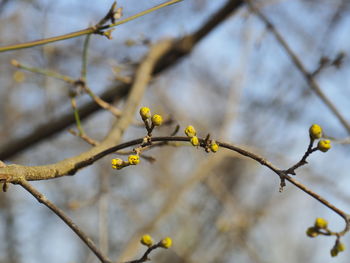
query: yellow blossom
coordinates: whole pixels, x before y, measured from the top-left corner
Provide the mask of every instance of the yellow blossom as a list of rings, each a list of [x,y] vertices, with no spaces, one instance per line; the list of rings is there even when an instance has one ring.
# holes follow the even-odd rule
[[[142,244],[146,246],[151,247],[153,245],[153,241],[151,236],[147,234],[142,236],[140,241],[141,243]]]
[[[142,107],[139,112],[142,119],[145,120],[151,117],[151,112],[149,108],[147,107]]]
[[[321,151],[323,152],[327,152],[331,147],[331,145],[330,140],[320,140],[318,143],[318,144],[317,148]]]
[[[128,160],[129,164],[132,165],[137,165],[140,161],[139,156],[137,155],[129,155]]]
[[[164,248],[170,248],[172,245],[172,239],[169,237],[164,238],[160,243],[160,246]]]
[[[315,124],[313,124],[309,129],[309,134],[311,138],[315,140],[316,139],[318,139],[322,137],[322,129],[319,125]]]
[[[194,146],[198,146],[199,144],[199,140],[197,136],[193,136],[190,140],[191,144]]]
[[[338,251],[339,252],[343,252],[344,251],[346,247],[345,247],[344,243],[340,242],[338,242],[336,246],[336,248]]]
[[[163,120],[162,116],[157,114],[156,114],[152,116],[152,122],[154,126],[160,126],[162,124]]]
[[[332,257],[333,257],[337,256],[339,252],[343,252],[345,249],[345,245],[341,242],[338,240],[335,245],[331,250],[330,252]]]
[[[196,131],[194,127],[190,125],[188,126],[187,126],[184,132],[185,132],[185,133],[188,137],[192,137],[196,136]]]
[[[211,141],[210,148],[212,152],[217,152],[219,148],[219,146],[215,141]]]
[[[317,228],[322,229],[326,229],[328,225],[328,223],[325,219],[321,218],[316,218],[314,226]]]
[[[115,169],[120,169],[124,167],[124,165],[122,164],[124,164],[123,160],[122,160],[118,158],[114,159],[111,160],[112,168]]]

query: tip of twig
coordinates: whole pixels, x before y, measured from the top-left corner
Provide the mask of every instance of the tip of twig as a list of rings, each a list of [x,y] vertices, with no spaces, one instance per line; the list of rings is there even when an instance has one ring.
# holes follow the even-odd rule
[[[11,63],[12,65],[16,67],[19,67],[20,65],[20,64],[17,60],[13,59],[12,58]]]

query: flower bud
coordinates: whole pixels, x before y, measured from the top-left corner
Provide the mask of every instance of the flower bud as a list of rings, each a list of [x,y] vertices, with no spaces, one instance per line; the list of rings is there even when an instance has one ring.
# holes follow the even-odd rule
[[[160,126],[162,124],[163,120],[162,116],[157,114],[155,114],[154,116],[153,114],[151,121],[152,119],[152,124],[155,126]]]
[[[340,242],[338,242],[336,246],[336,248],[338,251],[339,252],[343,252],[344,251],[346,247],[345,247],[344,243]]]
[[[153,245],[153,241],[151,236],[146,234],[147,235],[143,235],[140,240],[141,244],[146,245],[144,246],[151,247]]]
[[[322,229],[326,229],[328,225],[328,223],[325,219],[321,218],[316,218],[314,226],[317,228]]]
[[[142,107],[139,112],[142,119],[145,120],[151,117],[151,112],[149,108],[147,107]]]
[[[199,144],[199,140],[197,136],[193,136],[190,141],[193,146],[198,146]]]
[[[331,147],[331,145],[330,140],[320,140],[318,143],[318,147],[317,145],[318,150],[322,151],[323,152],[327,152]]]
[[[137,165],[140,161],[139,156],[137,155],[129,155],[128,160],[129,164],[132,165]]]
[[[169,237],[164,238],[160,243],[160,246],[164,248],[168,248],[167,249],[171,247],[172,245],[172,239]]]
[[[185,132],[185,133],[188,137],[192,137],[196,136],[196,131],[194,127],[190,125],[188,126],[187,126],[184,132]]]
[[[318,139],[322,137],[322,129],[319,125],[315,124],[313,124],[309,129],[309,134],[311,138],[315,140],[316,139]]]
[[[336,257],[337,256],[339,252],[336,248],[337,247],[333,247],[330,252],[330,253],[332,257]]]
[[[219,145],[213,140],[212,139],[210,146],[211,151],[213,152],[217,152],[219,148]]]
[[[313,238],[318,236],[318,233],[316,228],[314,227],[309,227],[306,232],[307,236]]]
[[[118,170],[124,167],[123,164],[124,164],[123,160],[122,160],[118,158],[114,159],[111,160],[112,168],[114,169],[118,169]]]

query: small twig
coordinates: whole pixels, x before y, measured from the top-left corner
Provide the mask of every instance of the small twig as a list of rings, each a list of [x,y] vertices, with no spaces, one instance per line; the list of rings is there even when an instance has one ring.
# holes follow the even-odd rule
[[[87,69],[87,65],[88,49],[91,36],[91,34],[88,34],[85,38],[83,47],[82,64],[81,74],[81,78],[85,83],[86,81]]]
[[[33,47],[59,41],[73,38],[85,35],[96,33],[101,33],[101,30],[121,25],[135,19],[157,10],[165,7],[179,2],[184,0],[172,0],[151,8],[129,17],[106,26],[96,28],[95,26],[87,28],[82,30],[67,34],[53,37],[34,41],[18,44],[4,46],[0,48],[0,52],[4,52],[14,50]]]
[[[310,137],[310,142],[308,146],[307,150],[304,154],[300,161],[299,160],[296,164],[284,171],[287,175],[288,174],[296,175],[295,170],[300,167],[306,164],[307,164],[307,162],[306,160],[309,155],[314,152],[317,151],[318,147],[312,148],[314,141],[315,140]]]
[[[321,57],[321,59],[320,59],[318,67],[311,73],[312,77],[315,78],[319,73],[320,75],[320,72],[328,66],[330,65],[330,59],[327,57]]]
[[[79,134],[77,135],[81,136],[85,134],[85,133],[82,127],[80,119],[79,114],[77,107],[75,98],[73,96],[71,99],[71,105],[73,109],[74,113],[74,115],[76,122],[77,128],[79,132]]]
[[[160,247],[161,246],[160,242],[148,248],[145,252],[142,257],[136,260],[128,261],[123,263],[140,263],[145,262],[150,260],[150,258],[148,257],[151,252],[156,249]]]
[[[11,64],[16,67],[18,68],[43,75],[61,80],[66,82],[70,84],[73,84],[77,81],[72,78],[66,75],[60,74],[56,72],[49,70],[36,67],[31,67],[20,63],[16,60],[11,60]]]
[[[84,133],[81,134],[71,129],[69,129],[68,132],[75,136],[79,137],[88,143],[93,146],[96,146],[100,143],[95,140],[91,138]]]
[[[115,11],[116,5],[117,7],[117,2],[115,1],[110,8],[108,12],[105,16],[105,17],[100,20],[95,26],[97,28],[98,28],[104,25],[110,20],[113,18]]]
[[[91,90],[86,84],[86,61],[87,51],[85,51],[84,54],[82,70],[82,77],[79,79],[75,79],[69,76],[65,75],[52,71],[44,69],[34,67],[30,67],[22,64],[15,60],[12,61],[12,64],[17,67],[31,72],[41,74],[46,76],[55,78],[66,82],[73,85],[75,89],[79,91],[79,87],[83,89],[100,107],[109,111],[115,116],[118,117],[121,115],[121,111],[115,107],[111,104],[107,102],[102,99]],[[73,94],[77,93],[74,89]],[[83,50],[87,50],[87,47]]]
[[[20,185],[25,189],[38,200],[38,202],[42,203],[43,204],[47,207],[65,222],[80,238],[90,249],[99,259],[101,262],[106,263],[112,263],[112,261],[105,255],[100,251],[94,243],[76,224],[60,209],[56,206],[24,179],[17,181],[16,183]]]
[[[115,107],[111,104],[105,101],[95,94],[87,85],[83,85],[82,87],[91,98],[102,108],[109,111],[116,117],[120,117],[121,115],[121,111]]]

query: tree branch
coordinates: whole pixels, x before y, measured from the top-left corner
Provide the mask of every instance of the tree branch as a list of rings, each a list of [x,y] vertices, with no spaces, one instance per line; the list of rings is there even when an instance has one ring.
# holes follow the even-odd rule
[[[100,33],[102,30],[120,25],[152,12],[164,7],[174,4],[184,0],[172,0],[146,10],[134,15],[116,22],[112,24],[105,26],[95,26],[91,27],[78,31],[66,34],[45,39],[38,40],[24,43],[11,45],[0,47],[0,53],[3,52],[33,47],[50,43],[64,40],[79,37],[85,35],[96,33]]]
[[[100,251],[94,243],[76,224],[60,209],[56,206],[30,184],[25,180],[21,180],[16,183],[20,185],[38,200],[39,203],[41,203],[47,207],[66,223],[79,237],[90,249],[100,260],[101,262],[106,263],[112,263],[112,261],[105,255]]]

